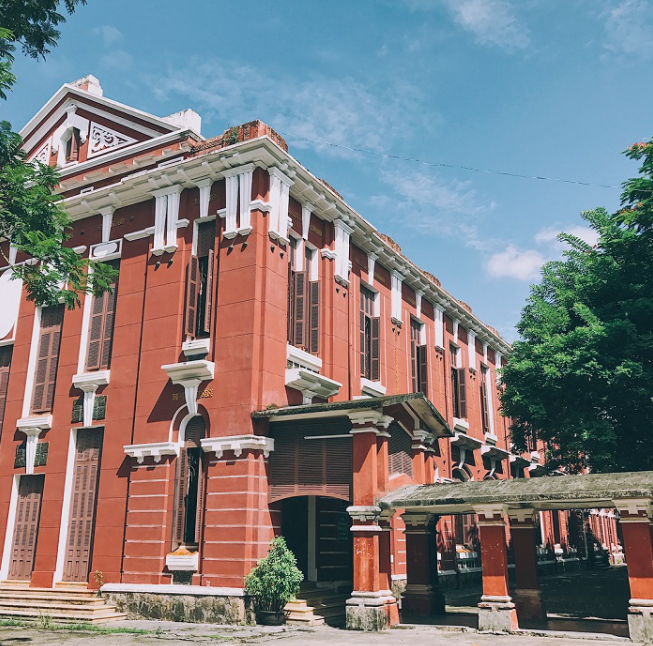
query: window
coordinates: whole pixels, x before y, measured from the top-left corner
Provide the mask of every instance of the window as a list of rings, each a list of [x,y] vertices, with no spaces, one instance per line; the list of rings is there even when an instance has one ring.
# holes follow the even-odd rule
[[[481,417],[483,434],[491,433],[490,418],[489,402],[487,385],[488,381],[488,368],[485,366],[481,366],[480,400],[481,402]]]
[[[361,285],[360,306],[360,348],[361,374],[364,378],[374,381],[380,381],[380,320],[375,311],[375,295],[372,291]]]
[[[113,282],[110,290],[100,296],[93,297],[86,367],[86,371],[105,370],[109,368],[111,355],[117,293],[117,281]],[[118,263],[112,263],[113,267],[118,269]]]
[[[210,336],[212,309],[215,231],[215,221],[199,223],[197,234],[197,254],[191,256],[188,267],[186,301],[185,334],[192,338],[204,338]]]
[[[314,266],[315,260],[315,251],[299,244],[298,240],[291,237],[290,246],[288,303],[288,343],[313,354],[319,354],[319,307],[320,297],[319,284]],[[303,252],[303,258],[298,257]]]
[[[185,431],[185,441],[178,460],[176,511],[175,518],[175,542],[179,545],[191,546],[195,547],[199,544],[202,524],[205,474],[203,453],[200,442],[205,435],[205,422],[203,417],[195,416],[188,421]]]
[[[389,467],[389,471],[390,475],[399,474],[404,474],[413,477],[412,456],[412,441],[410,436],[403,429],[398,423],[394,422],[389,426],[390,437],[388,441]]]
[[[412,392],[421,392],[428,396],[428,376],[427,353],[427,346],[421,343],[423,328],[423,324],[411,318],[411,324],[410,328],[411,336],[411,362],[412,384]]]
[[[460,351],[457,346],[450,346],[451,358],[452,401],[453,405],[453,417],[460,419],[466,419],[468,415],[467,412],[467,399],[466,395],[467,377],[465,368],[458,367]]]
[[[46,413],[52,411],[59,354],[64,309],[62,304],[54,307],[49,307],[42,310],[37,362],[32,403],[32,413]]]
[[[0,348],[0,430],[1,432],[6,402],[10,367],[13,349],[12,346],[5,346]]]
[[[79,160],[79,151],[81,144],[81,138],[79,129],[73,128],[71,135],[66,144],[66,162],[75,162]]]

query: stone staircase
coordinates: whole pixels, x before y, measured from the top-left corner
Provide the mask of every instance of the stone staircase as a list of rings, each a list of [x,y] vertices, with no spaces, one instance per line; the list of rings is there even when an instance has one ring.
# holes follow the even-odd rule
[[[47,616],[54,623],[82,623],[99,624],[127,618],[125,614],[117,612],[115,606],[109,605],[94,591],[89,591],[86,585],[71,584],[59,585],[54,589],[31,588],[26,584],[18,584],[4,580],[0,585],[0,618],[33,621]]]
[[[303,585],[298,596],[294,601],[290,601],[285,607],[287,614],[287,623],[291,625],[316,626],[326,624],[337,627],[345,625],[345,616],[346,600],[351,595],[335,588],[320,588],[312,584]]]

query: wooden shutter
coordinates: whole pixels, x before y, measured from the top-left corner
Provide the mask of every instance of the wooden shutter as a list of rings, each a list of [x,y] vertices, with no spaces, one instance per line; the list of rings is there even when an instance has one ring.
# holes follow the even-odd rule
[[[202,328],[205,333],[210,333],[210,329],[212,310],[213,284],[214,258],[214,250],[209,247],[207,256],[208,258],[207,262],[206,277],[204,288],[204,315],[203,326]]]
[[[66,161],[71,162],[78,161],[79,157],[80,137],[78,129],[74,128],[72,131],[70,140],[67,143],[67,153]]]
[[[36,371],[32,404],[32,412],[37,413],[48,412],[52,410],[54,395],[63,317],[63,305],[52,307],[42,309],[41,326]]]
[[[293,330],[294,332],[294,316],[293,312],[294,304],[294,272],[289,264],[288,275],[287,306],[287,340],[290,345],[294,345]]]
[[[197,250],[197,257],[201,258],[209,255],[209,251],[214,250],[215,232],[215,221],[201,223],[198,227]]]
[[[319,322],[320,314],[319,310],[320,300],[320,287],[318,281],[313,281],[309,283],[309,317],[308,315],[309,352],[313,354],[318,354],[319,350],[319,341],[320,329]]]
[[[1,432],[4,415],[7,393],[12,352],[12,346],[6,346],[1,348],[0,349],[0,430]]]
[[[419,390],[428,397],[428,351],[426,345],[422,345],[417,348],[417,352],[419,361]]]
[[[412,392],[415,393],[419,391],[419,361],[417,340],[416,340],[413,326],[411,326],[411,338],[410,342],[411,356],[411,370]]]
[[[185,513],[184,515],[185,507],[184,502],[188,476],[187,472],[188,468],[188,455],[186,450],[182,448],[178,461],[179,463],[177,478],[177,506],[175,524],[175,542],[180,545],[183,541],[184,525]]]
[[[481,405],[481,409],[482,427],[484,433],[490,433],[489,422],[489,410],[487,392],[487,387],[485,379],[483,373],[483,376],[480,387]]]
[[[458,377],[457,381],[458,391],[458,401],[460,418],[465,419],[468,417],[467,408],[467,384],[466,380],[467,376],[466,372],[466,368],[457,368]]]
[[[366,329],[366,318],[364,310],[361,303],[360,320],[360,370],[361,376],[366,377],[368,376],[367,371],[367,358],[368,354]]]
[[[380,317],[375,317],[370,319],[370,377],[371,381],[380,381]]]
[[[63,580],[73,582],[87,582],[92,556],[95,516],[103,434],[99,429],[81,429],[77,431],[75,461],[73,477],[73,486]]]
[[[293,312],[294,316],[293,331],[293,340],[296,347],[302,348],[305,346],[306,326],[306,272],[294,272],[294,299]]]
[[[186,290],[186,305],[185,328],[185,333],[194,338],[196,334],[197,324],[197,315],[199,291],[199,282],[200,276],[198,256],[191,255],[188,267]]]
[[[13,539],[12,543],[8,576],[8,580],[29,580],[32,573],[37,541],[44,477],[37,475],[28,476],[24,475],[20,479]]]
[[[113,334],[117,293],[117,283],[113,282],[110,289],[101,296],[93,298],[86,367],[87,371],[109,369]]]
[[[195,542],[200,543],[201,539],[201,530],[203,525],[204,495],[206,474],[205,473],[205,468],[204,455],[200,448],[200,452],[198,466],[198,474],[197,501],[196,510],[195,533]]]
[[[404,474],[413,477],[412,456],[412,441],[410,436],[396,423],[392,423],[389,428],[390,436],[388,442],[389,464],[389,474]]]

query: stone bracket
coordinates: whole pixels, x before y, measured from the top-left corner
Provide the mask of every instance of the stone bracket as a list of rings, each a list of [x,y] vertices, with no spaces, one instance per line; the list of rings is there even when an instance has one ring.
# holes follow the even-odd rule
[[[42,431],[50,429],[52,425],[52,415],[42,417],[20,418],[17,423],[17,430],[23,433],[26,437],[26,461],[25,463],[26,475],[33,475],[36,455],[36,448],[39,436]]]

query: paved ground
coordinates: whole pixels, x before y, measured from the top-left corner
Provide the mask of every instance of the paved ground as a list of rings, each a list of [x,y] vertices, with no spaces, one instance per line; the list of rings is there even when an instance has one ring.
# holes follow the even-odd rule
[[[626,611],[629,596],[626,568],[610,568],[585,572],[575,572],[541,579],[541,586],[550,616],[548,624],[529,626],[530,630],[516,635],[489,635],[476,632],[476,606],[481,590],[469,589],[447,593],[448,615],[441,619],[434,618],[430,625],[412,625],[400,627],[378,634],[364,634],[327,627],[313,628],[285,627],[279,628],[222,626],[150,621],[127,621],[108,624],[109,629],[121,629],[133,632],[89,632],[0,626],[0,646],[47,646],[61,644],[72,646],[147,646],[151,645],[174,646],[195,642],[202,644],[275,644],[293,646],[307,644],[318,646],[391,646],[404,644],[414,646],[611,646],[627,641]]]
[[[623,643],[627,640],[618,638],[594,639],[570,638],[561,636],[557,639],[537,636],[533,633],[505,636],[482,634],[473,631],[455,630],[424,626],[394,629],[380,633],[366,634],[325,627],[311,629],[291,628],[247,628],[181,624],[166,622],[120,622],[133,628],[139,627],[153,630],[146,634],[109,634],[29,629],[25,628],[0,628],[0,646],[47,646],[59,644],[70,646],[99,646],[103,644],[114,646],[184,646],[190,642],[202,644],[273,644],[281,646],[301,646],[306,643],[315,646],[393,646],[398,645],[427,646],[617,646],[615,642]]]

